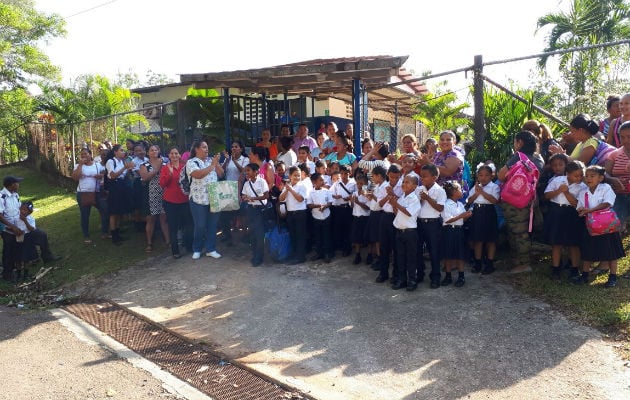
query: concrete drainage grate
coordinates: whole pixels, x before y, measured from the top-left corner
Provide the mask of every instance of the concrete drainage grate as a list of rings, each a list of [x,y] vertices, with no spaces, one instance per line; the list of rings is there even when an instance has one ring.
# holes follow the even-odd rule
[[[210,353],[205,346],[192,343],[154,323],[147,321],[119,305],[104,301],[102,302],[73,304],[66,307],[66,310],[87,322],[137,353],[213,398],[217,400],[259,400],[306,399],[310,397],[266,380],[251,372]]]

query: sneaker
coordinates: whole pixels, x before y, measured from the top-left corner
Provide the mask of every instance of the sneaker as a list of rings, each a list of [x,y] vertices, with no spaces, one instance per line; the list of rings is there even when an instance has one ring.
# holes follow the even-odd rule
[[[605,284],[604,286],[607,288],[612,288],[616,286],[617,284],[617,276],[612,274],[610,276],[609,274],[608,280]]]
[[[193,252],[192,259],[194,259],[195,260],[200,258],[201,254],[200,252]]]
[[[207,257],[211,257],[216,259],[221,258],[221,254],[220,254],[216,251],[210,251],[212,252],[207,252],[206,255]]]

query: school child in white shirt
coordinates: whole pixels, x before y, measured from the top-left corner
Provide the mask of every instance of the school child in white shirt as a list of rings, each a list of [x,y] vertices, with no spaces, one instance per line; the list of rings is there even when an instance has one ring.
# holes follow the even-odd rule
[[[366,265],[371,265],[373,270],[379,270],[378,262],[380,251],[379,239],[380,229],[380,221],[383,211],[376,197],[375,190],[387,180],[387,170],[382,166],[377,166],[372,169],[371,175],[372,185],[368,186],[368,190],[366,196],[369,201],[370,213],[366,228],[366,239],[372,250],[367,256],[366,261]]]
[[[244,167],[244,172],[247,179],[242,188],[242,201],[246,203],[246,215],[252,248],[252,254],[251,263],[252,267],[258,267],[263,263],[264,247],[264,221],[263,210],[267,204],[269,196],[269,188],[266,180],[258,175],[259,165],[254,163],[250,163]]]
[[[308,175],[310,176],[316,172],[316,168],[314,162],[310,160],[310,148],[307,146],[301,146],[298,150],[297,159],[297,163],[300,164],[304,164],[308,167],[309,171]]]
[[[568,163],[568,158],[562,153],[552,155],[548,162],[555,175],[547,184],[544,195],[545,199],[550,200],[544,223],[544,237],[546,242],[552,246],[552,260],[551,271],[552,279],[559,281],[561,277],[561,254],[563,246],[568,248],[571,264],[571,276],[576,276],[578,272],[578,265],[580,257],[580,251],[579,247],[582,243],[585,235],[585,223],[584,218],[580,217],[576,209],[579,194],[588,188],[582,181],[583,177],[584,164],[579,161],[572,161]]]
[[[500,195],[500,189],[498,185],[492,181],[494,173],[491,166],[484,164],[478,165],[476,174],[477,180],[476,184],[472,187],[466,200],[468,205],[471,206],[472,215],[468,222],[469,229],[468,234],[468,240],[472,243],[474,254],[474,265],[472,269],[473,273],[489,274],[495,271],[494,264],[494,260],[496,252],[496,244],[498,237],[498,225],[497,214],[495,205],[498,203]],[[486,258],[482,261],[484,246],[485,244]]]
[[[326,264],[330,262],[333,256],[331,214],[330,208],[332,204],[332,196],[330,190],[324,187],[324,180],[322,175],[317,172],[310,177],[314,187],[307,199],[307,206],[311,211],[313,222],[313,239],[316,250],[316,255],[311,258],[311,261],[317,261],[323,259]]]
[[[443,188],[436,183],[440,173],[436,165],[430,164],[425,164],[421,170],[421,177],[422,185],[418,187],[419,197],[421,201],[421,209],[419,215],[419,225],[420,230],[418,247],[418,251],[421,252],[424,244],[430,255],[431,263],[431,271],[429,275],[431,288],[435,289],[440,287],[441,272],[440,263],[440,242],[442,227],[441,213],[444,208],[446,200],[446,194]],[[418,281],[422,282],[424,278],[424,258],[420,256],[418,266]]]
[[[293,166],[288,169],[289,177],[289,182],[286,183],[282,192],[279,197],[279,200],[286,203],[287,213],[287,221],[291,242],[291,254],[287,261],[288,265],[296,265],[305,262],[306,244],[306,222],[307,218],[306,197],[306,187],[300,183],[301,177],[301,172],[297,166]]]
[[[356,265],[362,262],[361,252],[361,247],[367,244],[366,235],[366,228],[370,213],[369,201],[366,193],[368,182],[367,176],[364,174],[355,174],[356,192],[354,192],[351,200],[352,206],[352,213],[353,217],[352,224],[351,240],[355,256],[352,264]],[[371,254],[372,248],[368,247],[367,254]]]
[[[332,182],[331,176],[327,174],[327,165],[325,160],[318,160],[315,164],[315,169],[317,173],[319,173],[324,181],[324,183],[323,187],[327,189],[331,188]]]
[[[581,275],[574,277],[573,282],[577,284],[587,284],[590,270],[592,262],[599,261],[609,261],[609,278],[604,287],[610,288],[615,287],[617,283],[617,260],[625,255],[619,232],[605,234],[596,236],[586,235],[581,248],[581,253],[583,262]],[[612,207],[615,201],[616,196],[610,185],[603,183],[605,176],[605,169],[600,166],[594,165],[586,168],[585,173],[585,182],[588,188],[580,193],[578,197],[577,210],[580,216],[588,217],[588,213]]]
[[[356,190],[356,185],[353,179],[350,179],[350,168],[346,165],[339,165],[340,175],[340,180],[334,183],[331,188],[332,196],[333,200],[332,207],[333,236],[336,249],[341,251],[343,258],[351,254],[351,240],[352,214],[352,209],[350,203],[353,194]]]
[[[380,234],[379,238],[380,248],[380,254],[378,264],[379,270],[379,274],[376,279],[376,283],[381,283],[390,279],[389,269],[390,263],[390,254],[393,254],[393,267],[391,277],[391,284],[397,282],[399,276],[397,268],[395,237],[395,229],[393,225],[393,221],[395,217],[393,208],[390,201],[393,197],[400,198],[403,194],[400,178],[401,174],[401,167],[397,164],[391,164],[387,173],[388,181],[384,181],[375,191],[376,198],[383,211],[380,221]]]
[[[417,258],[418,254],[417,245],[418,241],[417,232],[417,217],[421,207],[420,202],[415,193],[419,182],[417,174],[408,174],[403,180],[401,187],[403,192],[402,197],[391,196],[388,201],[395,213],[395,217],[392,223],[396,233],[396,256],[398,259],[398,278],[392,286],[392,290],[398,290],[404,288],[408,291],[413,291],[417,289],[418,282],[417,269]]]
[[[453,282],[451,271],[456,268],[458,272],[458,278],[453,286],[457,287],[461,287],[465,284],[464,269],[464,263],[468,258],[468,251],[464,229],[464,221],[472,216],[472,211],[466,211],[464,205],[459,201],[463,196],[461,185],[454,181],[448,181],[444,183],[443,188],[447,196],[441,215],[443,222],[441,241],[441,257],[444,263],[446,273],[444,278],[441,283],[441,287],[449,285]]]

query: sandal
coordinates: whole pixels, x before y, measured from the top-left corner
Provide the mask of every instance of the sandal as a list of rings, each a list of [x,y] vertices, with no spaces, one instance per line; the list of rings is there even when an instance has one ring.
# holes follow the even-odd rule
[[[147,253],[152,251],[152,245],[150,244],[145,248],[145,252],[147,252]]]

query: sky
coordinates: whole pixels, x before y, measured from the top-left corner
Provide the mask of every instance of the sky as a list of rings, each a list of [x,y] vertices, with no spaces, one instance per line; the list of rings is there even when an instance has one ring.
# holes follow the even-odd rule
[[[566,7],[566,0],[508,1],[504,0],[394,1],[319,0],[315,1],[255,0],[224,1],[186,0],[35,0],[35,9],[47,13],[57,13],[66,19],[67,37],[52,40],[44,48],[54,64],[61,66],[65,84],[80,74],[98,74],[113,78],[119,72],[136,72],[142,79],[148,70],[165,74],[178,82],[178,74],[216,72],[267,67],[312,59],[378,55],[409,56],[404,68],[419,74],[425,71],[442,72],[472,65],[474,55],[480,54],[486,62],[540,53],[544,49],[546,32],[536,33],[536,22],[539,17]],[[526,84],[533,60],[485,68],[486,75],[502,83],[507,83],[508,78]],[[446,77],[452,90],[466,89],[471,77],[461,73]]]

